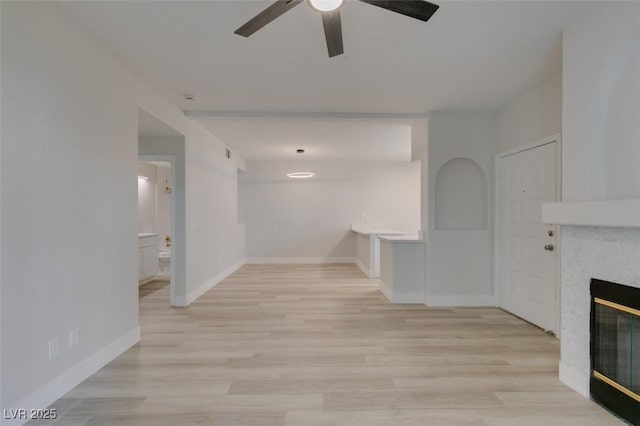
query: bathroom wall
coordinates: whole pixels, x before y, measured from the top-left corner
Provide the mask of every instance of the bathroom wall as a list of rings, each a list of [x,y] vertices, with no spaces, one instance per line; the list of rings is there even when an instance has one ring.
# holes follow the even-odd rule
[[[138,162],[138,178],[137,182],[138,186],[138,233],[157,233],[156,216],[157,203],[156,174],[156,166],[142,162]]]
[[[171,236],[171,226],[172,194],[165,189],[173,187],[170,164],[159,162],[156,164],[140,161],[138,163],[138,233],[159,233],[160,247],[165,247],[165,236]],[[140,178],[141,176],[148,179]]]
[[[156,231],[159,235],[161,249],[166,247],[166,236],[172,237],[171,232],[172,193],[171,193],[173,186],[171,174],[172,173],[170,164],[160,163],[156,165]]]

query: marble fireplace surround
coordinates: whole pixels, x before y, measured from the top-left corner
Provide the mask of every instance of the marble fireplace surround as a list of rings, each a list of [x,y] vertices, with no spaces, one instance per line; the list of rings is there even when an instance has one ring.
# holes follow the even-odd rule
[[[559,379],[584,396],[589,398],[590,354],[589,348],[590,340],[590,279],[595,278],[640,288],[640,200],[622,200],[573,203],[548,203],[543,208],[543,222],[561,226],[560,231],[561,269],[561,359],[559,367]]]

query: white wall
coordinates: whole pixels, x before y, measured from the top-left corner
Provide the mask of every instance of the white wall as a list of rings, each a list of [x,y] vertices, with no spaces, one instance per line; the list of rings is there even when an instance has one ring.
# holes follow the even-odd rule
[[[564,31],[563,54],[563,195],[564,201],[577,201],[605,199],[640,198],[640,93],[640,5],[636,2],[617,2],[599,7],[596,11],[585,15]]]
[[[371,266],[371,257],[372,253],[371,246],[371,236],[358,233],[355,237],[355,256],[356,264],[364,271],[369,271]],[[369,275],[368,273],[365,274]]]
[[[124,336],[134,335],[137,328],[137,197],[136,182],[137,138],[137,114],[134,80],[126,67],[107,54],[86,34],[59,12],[56,6],[47,4],[2,2],[2,184],[2,301],[2,407],[38,407],[20,401],[50,381]],[[61,352],[57,358],[48,361],[48,340],[59,335]],[[77,327],[80,332],[80,344],[71,350],[68,346],[68,331]]]
[[[156,166],[138,161],[137,167],[138,179],[137,178],[138,190],[138,233],[157,233],[156,218],[157,201],[156,188]],[[143,180],[140,176],[148,178]]]
[[[230,159],[226,158],[225,151],[227,147],[199,123],[184,116],[183,112],[161,96],[150,85],[138,84],[137,102],[142,109],[165,123],[184,136],[186,201],[185,223],[186,235],[186,291],[184,302],[188,304],[237,268],[244,258],[244,225],[238,223],[238,171],[245,168],[244,160],[233,151]],[[159,153],[148,150],[139,154],[155,155]],[[173,237],[175,244],[171,247],[175,249],[179,237],[176,233]]]
[[[560,133],[562,128],[562,72],[558,71],[533,87],[526,90],[515,98],[498,109],[496,116],[497,152],[504,152],[519,146],[529,143]]]
[[[411,146],[411,157],[413,161],[420,163],[420,183],[421,191],[420,210],[421,214],[420,221],[420,231],[423,237],[428,228],[429,218],[429,195],[428,191],[429,185],[428,137],[429,133],[429,123],[428,116],[420,120],[416,120],[412,123]],[[426,266],[426,258],[425,263]]]
[[[493,240],[494,154],[508,150],[561,132],[562,120],[562,74],[559,70],[540,83],[526,90],[494,112],[432,112],[422,126],[414,126],[414,152],[428,162],[428,171],[423,178],[422,204],[428,214],[422,221],[429,224],[427,247],[427,290],[426,303],[433,305],[450,305],[461,304],[478,305],[494,303],[493,267]],[[469,159],[475,163],[477,170],[469,166]],[[428,130],[426,137],[421,130],[425,126]],[[426,155],[420,145],[428,147]]]
[[[3,363],[2,348],[2,331],[3,327],[2,314],[2,296],[1,298],[2,290],[2,251],[0,246],[0,377],[2,377],[2,367]],[[2,141],[3,135],[0,130],[0,188],[2,188]],[[2,240],[2,198],[0,195],[0,243]],[[2,403],[3,397],[2,387],[0,384],[0,409],[4,407]],[[0,54],[0,82],[2,79],[2,59]],[[2,111],[2,104],[0,101],[0,128],[2,127],[1,123]],[[2,99],[2,84],[0,84],[0,99]],[[2,17],[2,9],[0,6],[0,24]],[[2,42],[2,36],[0,31],[0,47]]]
[[[387,299],[393,303],[413,303],[420,304],[424,303],[424,270],[423,266],[424,256],[424,243],[415,241],[391,242],[381,237],[380,244],[380,289]]]
[[[495,118],[493,113],[473,112],[449,112],[437,111],[429,114],[428,125],[428,189],[423,188],[422,198],[428,197],[429,221],[427,244],[427,282],[425,300],[426,305],[491,305],[495,303],[493,284],[493,224],[489,213],[493,205],[493,156],[495,152]],[[484,190],[486,218],[483,226],[462,226],[458,229],[436,229],[436,200],[436,187],[440,185],[437,178],[443,167],[449,167],[454,159],[462,159],[466,162],[475,162]],[[454,186],[445,190],[462,191],[466,190]],[[475,195],[468,200],[477,199]]]
[[[84,29],[78,26],[54,3],[2,2],[2,153],[1,158],[2,256],[2,404],[3,408],[44,407],[138,340],[137,294],[137,217],[136,164],[138,156],[138,106],[185,135],[187,228],[186,245],[190,258],[187,268],[187,288],[191,297],[215,284],[242,259],[243,234],[236,217],[236,168],[244,163],[236,155],[234,161],[224,159],[224,145],[133,72]],[[61,337],[61,354],[49,362],[47,341],[56,335]],[[80,345],[68,349],[68,330],[80,327]]]
[[[485,305],[494,303],[493,266],[493,247],[494,173],[493,156],[498,153],[559,133],[562,125],[562,74],[559,70],[540,83],[526,90],[493,112],[431,112],[427,118],[413,126],[413,158],[421,158],[423,163],[422,191],[423,227],[428,230],[427,246],[426,305]],[[468,164],[475,164],[476,171]]]
[[[355,253],[355,235],[349,231],[351,223],[362,223],[364,214],[371,223],[383,223],[386,227],[409,233],[416,233],[419,228],[420,214],[420,172],[418,163],[404,163],[357,161],[256,161],[247,163],[247,172],[241,177],[240,198],[243,219],[246,224],[247,245],[246,250],[247,258],[286,258],[290,257],[337,258],[353,258]],[[311,171],[317,174],[310,180],[295,180],[287,178],[286,174],[295,171]]]
[[[239,158],[233,153],[233,159],[226,159],[225,154],[225,145],[214,137],[197,122],[191,120],[187,129],[186,160],[187,246],[187,288],[192,295],[230,271],[244,258],[244,226],[238,223],[238,167],[245,167],[238,163]]]
[[[573,201],[640,197],[639,175],[640,151],[640,81],[638,69],[640,62],[640,3],[612,3],[595,9],[565,29],[563,47],[563,195],[564,201]],[[598,278],[640,288],[640,229],[626,229],[575,227],[562,227],[561,232],[562,282],[561,287],[561,354],[560,379],[584,395],[588,395],[590,368],[589,358],[590,278]]]

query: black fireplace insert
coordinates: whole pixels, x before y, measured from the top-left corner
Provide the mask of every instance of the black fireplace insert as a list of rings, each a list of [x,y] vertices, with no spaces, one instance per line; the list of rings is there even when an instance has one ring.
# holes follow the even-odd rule
[[[600,404],[632,424],[640,426],[640,289],[601,280],[591,279],[591,367],[590,390],[591,397]]]

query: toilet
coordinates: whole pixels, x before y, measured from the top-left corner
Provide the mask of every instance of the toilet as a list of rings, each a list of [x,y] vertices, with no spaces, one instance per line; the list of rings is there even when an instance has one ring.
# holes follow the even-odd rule
[[[160,274],[167,275],[171,275],[170,267],[171,255],[171,250],[168,248],[164,249],[160,249],[158,252],[158,256],[160,269]]]

